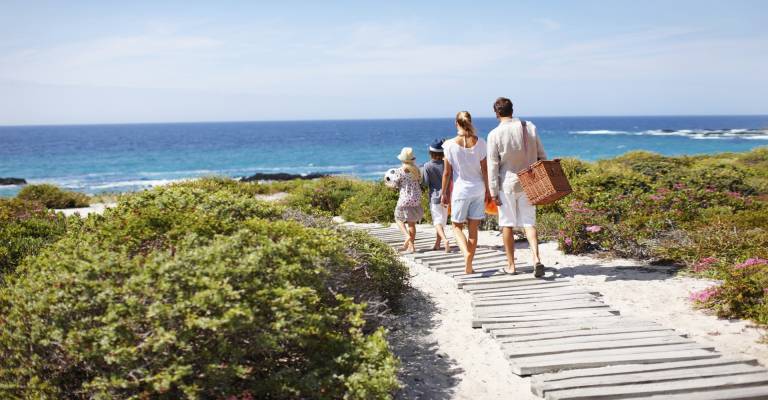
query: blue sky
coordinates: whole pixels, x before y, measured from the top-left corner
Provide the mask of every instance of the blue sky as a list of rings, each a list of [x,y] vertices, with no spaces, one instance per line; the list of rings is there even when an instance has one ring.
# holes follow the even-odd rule
[[[349,1],[330,2],[180,1],[147,2],[71,1],[0,1],[0,125],[25,124],[439,117],[453,116],[457,110],[470,110],[475,116],[491,116],[491,102],[498,96],[512,97],[518,113],[531,116],[570,115],[768,114],[768,3],[761,1],[605,1],[383,2]]]

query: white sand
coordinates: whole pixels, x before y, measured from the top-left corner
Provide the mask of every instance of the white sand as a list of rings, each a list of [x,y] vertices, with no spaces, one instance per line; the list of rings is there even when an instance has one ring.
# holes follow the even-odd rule
[[[528,379],[518,377],[512,373],[496,342],[480,330],[471,328],[470,296],[456,289],[453,279],[418,264],[408,262],[412,276],[411,283],[414,289],[407,299],[405,314],[397,317],[400,323],[392,334],[394,350],[403,361],[404,371],[402,377],[405,387],[397,397],[404,398],[485,399],[532,399]],[[715,282],[676,275],[671,268],[653,266],[638,261],[619,259],[600,259],[592,257],[565,255],[558,250],[556,243],[544,243],[540,247],[542,261],[549,267],[553,267],[564,277],[579,285],[601,293],[605,302],[625,315],[654,321],[687,334],[698,342],[710,344],[727,356],[757,359],[762,365],[768,365],[768,345],[759,342],[765,331],[757,328],[747,321],[718,319],[692,307],[688,299],[690,293],[710,286]],[[518,266],[530,266],[530,252],[526,242],[518,242],[516,256]],[[498,232],[485,231],[480,233],[480,245],[502,245]],[[419,225],[419,230],[432,229],[427,225]],[[402,343],[410,340],[411,346]]]
[[[102,214],[106,208],[114,207],[117,203],[94,203],[87,207],[79,208],[61,209],[57,209],[53,211],[62,212],[64,215],[69,216],[77,214],[84,218],[91,214]]]

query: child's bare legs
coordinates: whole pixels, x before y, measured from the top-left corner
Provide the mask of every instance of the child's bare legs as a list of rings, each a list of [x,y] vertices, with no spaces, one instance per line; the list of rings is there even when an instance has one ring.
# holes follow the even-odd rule
[[[403,221],[396,220],[398,227],[405,238],[405,239],[402,246],[399,250],[403,251],[407,250],[409,244],[410,238],[410,236],[407,228],[406,227],[406,223]]]
[[[415,247],[416,227],[416,223],[414,222],[408,222],[408,241],[409,243],[408,248],[412,253],[415,252]]]
[[[507,272],[512,273],[516,272],[515,265],[515,256],[514,258],[515,245],[513,227],[503,227],[502,229],[505,252],[507,257],[508,265],[506,269]]]
[[[443,224],[439,224],[435,226],[437,235],[435,244],[433,248],[435,250],[439,250],[441,242],[445,243],[445,251],[450,253],[450,244],[445,233]]]

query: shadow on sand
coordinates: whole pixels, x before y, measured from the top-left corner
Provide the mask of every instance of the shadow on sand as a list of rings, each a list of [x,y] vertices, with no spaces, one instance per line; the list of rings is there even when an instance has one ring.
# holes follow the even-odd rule
[[[392,350],[401,361],[401,370],[399,374],[399,378],[403,387],[395,394],[395,399],[450,399],[459,380],[455,377],[463,371],[457,366],[457,362],[449,357],[446,353],[440,351],[436,342],[429,337],[436,324],[435,317],[438,311],[433,300],[419,290],[411,289],[404,299],[402,310],[399,314],[394,314],[384,325],[389,331],[389,342]]]

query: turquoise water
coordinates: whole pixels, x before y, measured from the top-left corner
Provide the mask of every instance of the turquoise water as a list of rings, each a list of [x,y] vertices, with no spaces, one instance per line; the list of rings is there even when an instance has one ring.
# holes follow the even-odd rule
[[[258,172],[280,172],[299,173],[322,172],[349,174],[368,179],[379,179],[389,167],[399,164],[395,157],[403,146],[413,146],[421,163],[427,158],[427,146],[434,138],[454,136],[453,119],[440,119],[261,122],[141,124],[111,125],[0,127],[0,177],[23,177],[31,183],[53,183],[69,189],[92,193],[136,190],[180,179],[208,175],[243,176]],[[677,116],[673,117],[526,117],[537,125],[549,157],[573,156],[588,160],[612,157],[633,150],[643,149],[669,155],[745,151],[768,143],[768,116],[722,116],[696,117]],[[497,124],[493,118],[475,120],[479,133],[484,136]],[[17,186],[0,187],[0,196],[11,196],[19,190]]]

